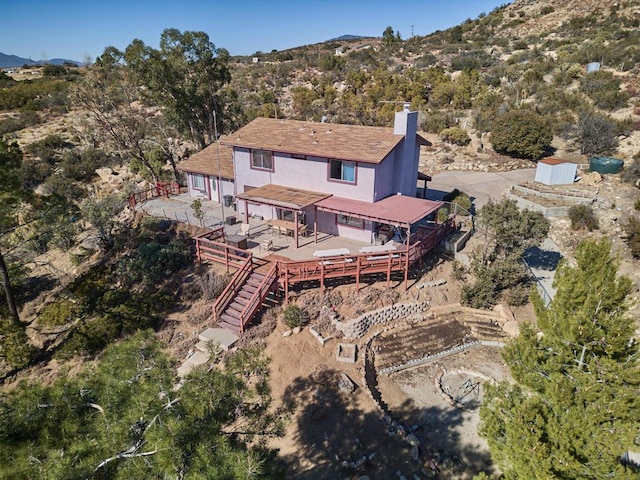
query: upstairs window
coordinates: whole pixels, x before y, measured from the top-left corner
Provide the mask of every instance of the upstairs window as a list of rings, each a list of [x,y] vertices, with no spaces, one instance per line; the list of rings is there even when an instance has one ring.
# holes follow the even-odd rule
[[[334,160],[330,160],[329,172],[329,176],[331,180],[335,180],[344,182],[349,183],[356,183],[356,166],[355,162],[351,161]]]
[[[251,163],[252,168],[273,171],[273,157],[271,151],[259,150],[252,150]]]

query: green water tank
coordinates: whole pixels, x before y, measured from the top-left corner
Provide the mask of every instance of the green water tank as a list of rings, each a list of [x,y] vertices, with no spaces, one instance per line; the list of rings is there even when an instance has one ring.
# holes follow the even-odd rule
[[[614,174],[619,172],[622,168],[624,164],[623,160],[610,157],[595,157],[590,159],[589,169],[593,171],[603,174]]]

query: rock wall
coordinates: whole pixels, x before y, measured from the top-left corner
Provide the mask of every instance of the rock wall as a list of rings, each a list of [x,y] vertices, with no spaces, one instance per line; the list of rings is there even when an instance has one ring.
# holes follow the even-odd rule
[[[353,339],[362,338],[372,326],[401,319],[410,321],[414,316],[418,320],[429,308],[428,302],[419,302],[421,303],[405,304],[400,303],[365,313],[358,317],[347,321],[341,321],[335,320],[332,322],[335,328],[341,331],[345,337]]]

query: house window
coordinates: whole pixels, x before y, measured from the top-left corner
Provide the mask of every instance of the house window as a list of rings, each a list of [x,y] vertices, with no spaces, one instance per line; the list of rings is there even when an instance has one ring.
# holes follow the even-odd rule
[[[203,175],[199,174],[193,174],[192,177],[192,186],[194,189],[204,191],[205,189],[205,179]]]
[[[359,218],[341,214],[336,214],[336,222],[339,224],[357,228],[364,229],[364,219]]]
[[[273,157],[271,151],[259,150],[252,150],[252,154],[251,163],[252,168],[273,171]]]
[[[330,179],[335,180],[351,183],[355,183],[356,179],[356,166],[355,162],[349,161],[334,160],[330,160],[329,173]]]

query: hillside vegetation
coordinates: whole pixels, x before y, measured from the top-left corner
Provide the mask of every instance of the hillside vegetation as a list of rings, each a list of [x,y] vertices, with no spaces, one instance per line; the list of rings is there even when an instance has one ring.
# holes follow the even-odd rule
[[[195,326],[210,315],[210,302],[223,289],[228,277],[204,272],[195,265],[189,227],[138,217],[127,206],[128,195],[160,181],[185,182],[176,166],[189,155],[260,116],[388,127],[404,102],[419,112],[420,129],[433,145],[422,154],[421,167],[430,174],[463,160],[482,170],[534,166],[537,160],[554,155],[585,163],[591,156],[610,155],[624,159],[624,171],[605,187],[612,193],[600,231],[591,209],[571,211],[573,238],[598,235],[618,237],[617,252],[626,255],[621,271],[635,271],[640,253],[640,201],[636,187],[640,179],[640,0],[518,0],[444,31],[403,39],[390,25],[379,37],[340,40],[235,58],[203,32],[163,31],[158,50],[134,39],[123,52],[108,46],[92,66],[56,65],[23,68],[16,74],[0,73],[0,314],[0,378],[15,387],[15,393],[0,396],[0,411],[6,424],[0,442],[15,449],[22,459],[8,470],[7,477],[125,475],[141,467],[150,475],[205,474],[213,472],[206,449],[220,449],[227,460],[218,466],[227,478],[274,478],[282,472],[261,438],[281,434],[281,416],[265,414],[271,399],[260,349],[226,357],[219,371],[195,374],[179,399],[168,391],[177,380],[160,340],[175,342],[182,357],[194,346],[171,332],[165,320],[170,313],[183,310]],[[521,271],[498,269],[503,242],[473,267],[482,282],[465,291],[486,306],[516,282],[521,303],[528,301],[528,280]],[[79,452],[56,467],[56,421],[85,440],[82,444],[67,439],[61,450]],[[110,398],[108,370],[120,366],[119,354],[139,363],[117,377],[128,384]],[[64,365],[32,393],[13,381],[38,375],[48,364]],[[190,441],[196,424],[185,420],[186,412],[198,419],[207,442]],[[198,387],[216,392],[216,405],[202,401]],[[64,372],[86,362],[77,379],[64,380]],[[153,397],[139,420],[135,404]],[[550,227],[535,218],[539,241]],[[42,408],[60,408],[44,424]],[[624,302],[632,288],[626,284],[615,301]],[[30,434],[47,440],[32,451]],[[625,312],[625,342],[631,334],[631,322]],[[528,220],[508,203],[511,218]],[[149,438],[159,445],[158,451],[142,448]],[[250,363],[250,374],[240,381],[244,361]],[[636,347],[631,340],[620,349],[625,355]],[[116,429],[119,446],[110,441],[110,428]],[[171,453],[174,444],[184,449],[184,456]],[[120,402],[128,416],[117,420]],[[572,291],[569,273],[562,288]],[[103,354],[107,363],[90,366]],[[609,255],[608,242],[597,248]],[[517,445],[501,445],[510,454]],[[11,412],[34,412],[24,418]],[[149,374],[144,367],[157,360]],[[143,391],[126,390],[139,384]]]

